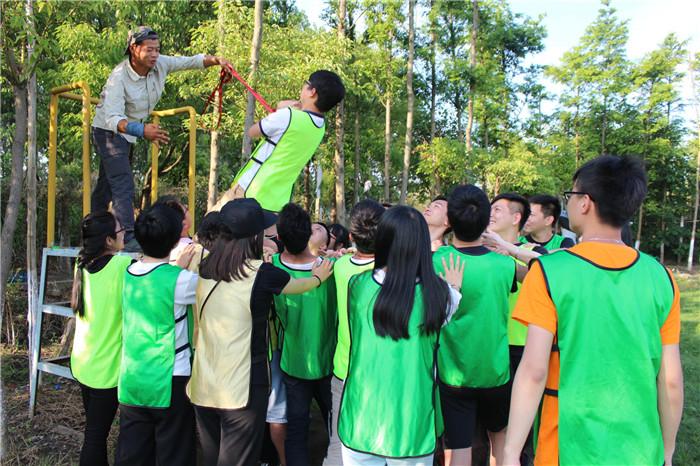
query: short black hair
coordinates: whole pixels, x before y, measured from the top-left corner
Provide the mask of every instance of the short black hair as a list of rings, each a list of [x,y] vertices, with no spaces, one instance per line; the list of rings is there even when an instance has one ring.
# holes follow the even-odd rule
[[[455,236],[460,240],[469,242],[477,240],[486,229],[489,223],[490,215],[490,204],[487,195],[479,188],[470,184],[456,187],[452,192],[448,201],[447,216]]]
[[[317,94],[316,107],[322,112],[327,112],[337,105],[345,97],[345,88],[341,79],[336,73],[325,70],[318,70],[311,74],[308,80],[311,87],[315,89]]]
[[[221,229],[221,225],[219,221],[219,211],[212,211],[205,215],[199,225],[197,232],[197,237],[199,241],[205,248],[210,249],[220,234]]]
[[[145,255],[156,258],[166,258],[177,244],[180,238],[184,216],[181,212],[166,205],[161,203],[157,203],[142,212],[136,220],[134,230],[135,236]]]
[[[530,205],[535,204],[539,205],[542,212],[545,217],[550,216],[554,217],[553,224],[556,224],[561,214],[561,203],[557,197],[545,194],[540,194],[529,197],[529,201]]]
[[[344,226],[340,224],[336,223],[330,225],[329,230],[332,236],[335,238],[334,249],[342,248],[346,248],[350,246],[349,233],[348,229]]]
[[[186,212],[186,209],[183,203],[177,196],[173,195],[163,195],[158,198],[155,203],[158,204],[164,204],[174,209],[181,211],[185,216]]]
[[[444,195],[439,195],[434,198],[433,198],[431,202],[442,201],[448,202],[449,204],[448,198]]]
[[[524,197],[516,193],[512,192],[504,193],[498,195],[491,201],[491,205],[500,200],[504,199],[512,203],[521,204],[518,210],[521,214],[521,218],[519,224],[519,229],[523,230],[522,229],[527,221],[531,211],[530,206],[528,200]]]
[[[378,225],[385,210],[384,206],[375,200],[370,199],[366,199],[357,203],[352,209],[350,216],[350,232],[356,247],[359,252],[372,255],[375,251],[375,238]]]
[[[647,175],[642,161],[638,157],[627,156],[621,157],[609,155],[603,155],[588,161],[575,172],[573,179],[575,190],[587,193],[595,205],[598,216],[603,223],[618,228],[623,227],[634,215],[640,207],[647,193]]]
[[[288,203],[282,209],[279,214],[277,226],[278,237],[283,244],[286,250],[291,254],[298,254],[302,252],[307,248],[309,239],[311,235],[311,222],[309,214],[299,205],[292,203]]]

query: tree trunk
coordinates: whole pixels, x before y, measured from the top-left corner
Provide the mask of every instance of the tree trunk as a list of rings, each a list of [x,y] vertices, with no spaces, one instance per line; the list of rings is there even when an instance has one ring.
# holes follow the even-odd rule
[[[665,232],[666,228],[665,215],[665,209],[667,201],[667,191],[664,192],[661,209],[661,230],[660,257],[659,261],[663,264],[665,263]]]
[[[601,133],[601,150],[600,155],[604,155],[606,151],[605,152],[606,146],[606,139],[607,121],[608,117],[607,106],[607,96],[605,96],[603,106],[603,115]]]
[[[13,84],[15,119],[14,137],[12,144],[11,174],[9,180],[9,193],[2,224],[1,241],[0,276],[0,309],[4,309],[5,290],[13,255],[13,243],[18,217],[20,204],[22,197],[24,151],[27,137],[27,86],[26,82],[19,84]]]
[[[689,252],[687,264],[687,268],[689,272],[692,271],[694,256],[694,249],[696,236],[698,215],[700,200],[700,102],[696,98],[694,105],[697,124],[698,138],[697,145],[698,149],[696,161],[696,171],[695,190],[694,209],[691,235],[690,239]],[[698,95],[695,85],[695,78],[692,54],[689,61],[690,65],[689,69],[689,73],[693,97]]]
[[[323,173],[320,161],[315,164],[315,175],[316,179],[315,188],[315,207],[316,219],[321,220],[321,191],[322,185]]]
[[[208,185],[207,206],[207,211],[213,208],[216,203],[218,196],[218,189],[217,184],[218,176],[219,154],[219,132],[217,127],[211,131],[210,140],[210,159]],[[217,5],[217,34],[219,38],[218,49],[220,54],[223,44],[225,31],[224,22],[225,24],[224,11],[224,0],[218,0]],[[213,115],[214,121],[219,121],[220,115],[220,111],[217,105],[213,105],[214,110]],[[215,104],[221,97],[219,91],[216,91],[214,98]]]
[[[642,225],[643,217],[643,203],[640,207],[638,218],[638,225],[635,243],[635,249],[639,249],[641,244]]]
[[[437,56],[437,26],[434,18],[431,14],[430,32],[431,50],[430,57],[431,79],[431,94],[430,117],[430,143],[434,139],[436,131],[436,117],[435,119],[436,109],[437,83],[436,54]],[[431,10],[433,9],[435,0],[431,0],[430,4]]]
[[[385,140],[384,163],[384,201],[388,203],[390,202],[390,180],[391,158],[391,137],[392,139],[391,130],[391,95],[388,95],[385,106]]]
[[[27,108],[28,112],[27,123],[28,133],[27,156],[26,219],[27,223],[26,240],[26,260],[28,284],[27,288],[28,308],[27,312],[28,322],[34,323],[35,317],[40,310],[38,301],[37,246],[37,148],[36,117],[37,93],[36,74],[32,73],[28,81],[27,96]],[[34,51],[35,42],[32,34],[34,29],[33,24],[33,0],[27,0],[25,10],[28,21],[30,32],[27,43],[27,56],[30,61]],[[33,328],[33,324],[28,327]]]
[[[305,165],[304,172],[304,208],[307,212],[311,212],[311,201],[312,197],[311,192],[311,177],[310,166],[314,162],[310,161]]]
[[[263,0],[255,0],[254,15],[254,26],[250,58],[251,70],[248,77],[248,82],[255,87],[255,77],[259,63],[259,58],[262,41],[263,13]],[[244,128],[242,152],[243,164],[247,161],[252,151],[252,141],[247,133],[249,128],[254,124],[255,114],[255,99],[251,93],[248,93],[246,111],[244,123]]]
[[[360,135],[360,110],[359,112],[360,103],[358,97],[357,102],[357,109],[355,113],[354,130],[355,147],[354,152],[354,165],[355,169],[354,178],[354,201],[356,205],[360,201],[361,179],[361,167],[360,154],[361,150]]]
[[[477,63],[476,56],[477,50],[476,45],[479,23],[478,0],[472,0],[472,6],[473,10],[472,19],[472,25],[470,45],[470,59],[471,77],[469,87],[468,117],[467,126],[465,130],[465,140],[466,154],[469,155],[472,151],[472,144],[471,135],[474,117],[474,105],[476,82],[475,84],[474,73]]]
[[[345,201],[344,178],[345,173],[344,144],[344,101],[340,101],[336,109],[335,124],[336,130],[334,160],[335,182],[335,191],[334,202],[335,210],[333,218],[334,222],[345,224]],[[346,0],[339,0],[337,35],[342,44],[346,36],[345,35]]]
[[[408,184],[408,178],[412,148],[413,126],[413,110],[414,104],[413,75],[414,53],[415,32],[414,27],[414,18],[415,0],[409,0],[408,5],[409,36],[408,39],[408,58],[406,83],[407,91],[407,105],[406,128],[403,163],[401,192],[400,193],[400,203],[405,205],[407,196]]]
[[[211,210],[217,202],[218,194],[217,182],[218,178],[219,146],[219,133],[218,129],[211,130],[210,149],[210,159],[208,185],[207,207],[207,211]],[[213,116],[215,122],[219,117],[219,109],[217,105],[214,105],[214,112]],[[219,91],[217,91],[214,98],[215,103],[219,98]]]

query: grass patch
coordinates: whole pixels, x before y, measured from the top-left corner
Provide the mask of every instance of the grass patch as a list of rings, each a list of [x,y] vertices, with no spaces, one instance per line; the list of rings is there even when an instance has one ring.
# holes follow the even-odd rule
[[[683,416],[677,442],[674,464],[691,466],[700,464],[700,276],[676,274],[677,281],[681,292],[681,352],[684,374],[685,399]]]

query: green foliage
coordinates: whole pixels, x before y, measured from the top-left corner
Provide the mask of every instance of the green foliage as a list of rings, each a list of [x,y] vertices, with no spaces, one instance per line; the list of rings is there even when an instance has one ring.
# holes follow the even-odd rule
[[[602,152],[643,156],[649,172],[649,192],[642,219],[642,248],[657,254],[664,243],[671,258],[686,250],[695,186],[694,178],[697,143],[681,118],[679,94],[687,65],[684,39],[671,35],[637,63],[626,57],[628,26],[608,0],[602,2],[597,18],[587,27],[578,44],[564,54],[558,67],[524,66],[528,57],[542,50],[546,32],[540,19],[521,15],[504,0],[480,0],[475,65],[471,64],[472,3],[435,0],[421,4],[430,21],[417,34],[416,92],[414,146],[409,182],[410,200],[420,202],[461,182],[475,182],[492,194],[506,190],[556,193],[569,188],[575,168]],[[258,70],[251,84],[271,103],[297,97],[304,81],[315,69],[331,69],[340,73],[348,91],[345,108],[346,199],[355,198],[355,173],[360,177],[359,196],[383,197],[385,103],[391,97],[390,198],[397,198],[406,118],[406,6],[399,0],[347,0],[346,40],[336,36],[338,0],[327,1],[322,16],[328,27],[314,28],[292,0],[273,0],[264,4],[263,42]],[[253,31],[253,2],[243,1],[167,1],[113,0],[104,2],[80,1],[71,2],[35,1],[35,34],[40,60],[36,62],[39,92],[38,119],[40,209],[45,209],[46,153],[48,134],[48,89],[84,79],[97,97],[114,65],[123,60],[126,32],[135,25],[148,24],[160,33],[163,54],[207,53],[225,56],[245,78],[250,72],[250,44]],[[80,108],[78,102],[60,101],[57,219],[69,242],[75,244],[80,210],[81,151]],[[241,164],[241,148],[246,92],[238,82],[226,86],[220,132],[219,190],[227,188]],[[201,113],[205,100],[218,81],[218,69],[171,74],[158,109],[191,105]],[[163,165],[171,166],[160,182],[161,190],[184,194],[187,175],[187,130],[182,117],[161,120],[173,140],[161,153]],[[326,136],[313,161],[323,168],[321,211],[327,214],[333,206],[334,110],[328,114]],[[200,117],[197,146],[197,212],[203,212],[209,165],[209,130],[213,123],[211,110]],[[22,1],[2,1],[3,39],[19,51],[26,42]],[[136,144],[133,161],[138,193],[145,186],[150,165],[148,145]],[[14,114],[3,111],[0,146],[2,174],[7,173]],[[3,60],[0,96],[5,109],[13,107],[10,69]],[[302,174],[295,189],[295,200],[313,199],[316,175],[312,168],[307,190]],[[469,102],[473,103],[472,153],[467,154],[464,145]],[[436,137],[431,139],[431,89],[436,91]],[[552,96],[542,82],[543,74],[560,85],[561,93]],[[696,92],[700,92],[700,55],[695,57]],[[544,101],[558,99],[555,109],[548,113]],[[45,212],[40,210],[40,241],[43,236]],[[435,54],[430,37],[431,27],[436,32]],[[263,108],[256,106],[256,120],[265,116]],[[434,82],[429,71],[434,60],[437,74]],[[358,165],[354,159],[356,145],[361,157]],[[353,131],[358,114],[359,138]]]

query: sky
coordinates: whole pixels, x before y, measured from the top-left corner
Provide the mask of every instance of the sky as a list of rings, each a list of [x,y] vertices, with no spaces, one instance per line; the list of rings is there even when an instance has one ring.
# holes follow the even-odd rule
[[[612,6],[617,9],[618,17],[627,20],[629,29],[628,56],[633,61],[640,61],[645,54],[655,49],[669,33],[675,32],[680,40],[688,39],[688,50],[694,53],[700,52],[700,0],[612,0]],[[548,34],[544,41],[544,50],[528,59],[524,64],[557,65],[564,52],[573,48],[579,41],[587,26],[594,21],[601,4],[596,0],[510,0],[511,10],[535,18],[542,14],[544,25]],[[318,18],[322,9],[320,0],[297,0],[297,7],[305,12],[312,24],[321,27],[324,23]],[[690,102],[691,90],[689,81],[686,76],[682,90],[682,97],[685,102]],[[687,119],[693,118],[689,105],[686,109]],[[547,83],[549,90],[556,92],[556,87],[551,83]],[[421,17],[416,20],[421,23]]]

